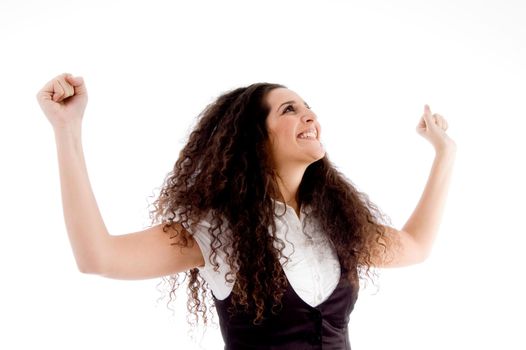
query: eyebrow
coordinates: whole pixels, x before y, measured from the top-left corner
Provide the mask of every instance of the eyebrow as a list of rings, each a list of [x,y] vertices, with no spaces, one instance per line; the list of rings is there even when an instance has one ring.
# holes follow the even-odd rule
[[[283,103],[278,107],[277,111],[278,111],[282,108],[281,107],[287,104],[296,103],[296,101],[292,100],[288,101],[287,101]],[[307,106],[309,105],[305,102],[304,101],[305,106]]]

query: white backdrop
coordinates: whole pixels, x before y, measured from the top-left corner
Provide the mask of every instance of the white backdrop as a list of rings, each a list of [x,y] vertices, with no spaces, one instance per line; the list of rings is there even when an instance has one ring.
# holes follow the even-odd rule
[[[260,81],[283,83],[298,93],[316,110],[323,128],[324,145],[333,162],[401,228],[414,209],[424,187],[434,156],[432,146],[414,131],[426,103],[448,120],[448,133],[457,143],[458,151],[446,209],[432,256],[420,266],[381,270],[378,291],[372,287],[361,290],[349,326],[352,349],[524,349],[524,244],[524,149],[526,58],[526,9],[522,1],[270,1],[260,2],[238,1],[0,1],[0,154],[1,158],[0,313],[0,349],[200,349],[186,334],[186,286],[181,287],[174,315],[157,299],[163,295],[155,287],[160,280],[123,281],[82,274],[77,270],[63,221],[55,144],[51,127],[34,98],[44,83],[64,71],[84,77],[90,97],[83,124],[83,143],[92,186],[108,230],[115,235],[138,231],[148,226],[148,203],[174,162],[198,113],[221,92]],[[210,328],[202,340],[203,349],[222,349],[222,340],[218,329]]]

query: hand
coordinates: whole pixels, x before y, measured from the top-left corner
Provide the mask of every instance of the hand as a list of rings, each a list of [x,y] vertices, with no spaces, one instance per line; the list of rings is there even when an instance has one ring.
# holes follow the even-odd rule
[[[428,140],[433,146],[436,152],[452,151],[456,150],[456,144],[446,133],[448,126],[447,122],[444,117],[437,113],[431,114],[430,107],[426,104],[424,107],[424,112],[417,126],[416,130],[420,135]]]
[[[60,128],[67,127],[71,125],[80,126],[88,98],[87,91],[82,77],[74,77],[67,72],[56,77],[47,83],[37,94],[37,99],[44,113],[54,128]]]

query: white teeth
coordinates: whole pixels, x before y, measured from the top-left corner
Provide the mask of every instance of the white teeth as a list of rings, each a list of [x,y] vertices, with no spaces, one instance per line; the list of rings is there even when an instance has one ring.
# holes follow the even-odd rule
[[[299,138],[306,139],[315,139],[316,137],[315,133],[311,132],[306,132],[308,133],[303,133],[299,135]]]
[[[307,131],[302,133],[298,135],[298,138],[305,139],[316,139],[317,135],[317,132],[314,130],[309,130]]]

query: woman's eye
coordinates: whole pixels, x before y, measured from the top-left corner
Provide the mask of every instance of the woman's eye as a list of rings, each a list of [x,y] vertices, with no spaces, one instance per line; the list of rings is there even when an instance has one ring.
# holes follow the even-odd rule
[[[286,113],[289,109],[290,108],[294,109],[293,108],[293,107],[294,106],[290,105],[286,107],[283,112]]]

